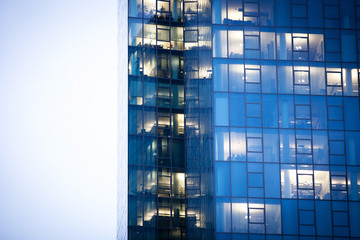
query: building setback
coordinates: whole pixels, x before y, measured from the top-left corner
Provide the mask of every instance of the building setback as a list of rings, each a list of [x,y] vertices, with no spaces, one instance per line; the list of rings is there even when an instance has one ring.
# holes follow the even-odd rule
[[[241,239],[260,240],[360,239],[360,126],[359,85],[360,1],[352,0],[119,0],[119,166],[118,239]]]

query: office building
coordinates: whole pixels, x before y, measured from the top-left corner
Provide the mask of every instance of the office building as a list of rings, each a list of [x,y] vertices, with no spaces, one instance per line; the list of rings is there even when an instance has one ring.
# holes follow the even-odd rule
[[[359,106],[360,12],[360,0],[119,0],[119,220],[118,239],[269,239],[273,240],[318,239],[360,239],[360,110]]]

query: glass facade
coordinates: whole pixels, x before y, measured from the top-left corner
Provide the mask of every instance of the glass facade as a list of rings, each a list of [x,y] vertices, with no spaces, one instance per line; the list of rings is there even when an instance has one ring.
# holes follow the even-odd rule
[[[314,239],[360,239],[360,126],[359,81],[360,46],[360,0],[128,0],[128,229],[128,239],[264,239],[277,240]]]
[[[357,11],[359,2],[348,0],[341,1],[331,0],[242,0],[212,0],[213,93],[214,123],[214,159],[216,239],[330,239],[355,239],[360,236],[360,197],[360,136],[357,38],[359,39]]]

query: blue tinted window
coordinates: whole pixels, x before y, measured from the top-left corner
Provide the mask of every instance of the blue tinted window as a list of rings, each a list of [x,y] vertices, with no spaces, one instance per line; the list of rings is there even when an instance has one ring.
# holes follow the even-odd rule
[[[347,163],[350,165],[360,165],[360,132],[346,132],[346,149]]]
[[[219,127],[215,128],[215,160],[223,160],[227,161],[229,157],[229,129],[225,127]]]
[[[265,164],[264,167],[265,188],[265,197],[270,198],[280,198],[280,174],[279,165],[277,164]]]
[[[231,232],[231,211],[230,198],[216,198],[216,231],[219,232]]]
[[[282,163],[295,163],[295,156],[296,158],[295,151],[295,143],[294,130],[285,130],[281,129],[280,132],[280,158]]]
[[[355,28],[355,15],[354,0],[343,0],[339,1],[340,5],[341,27],[344,28]]]
[[[230,168],[229,163],[225,162],[216,162],[215,165],[215,192],[217,196],[230,196]]]
[[[326,129],[327,127],[327,119],[326,102],[326,98],[321,96],[313,96],[312,98],[311,96],[312,120],[312,125],[313,129]]]
[[[308,21],[309,27],[323,27],[323,7],[322,0],[310,0],[312,1],[308,1]]]
[[[264,153],[264,161],[267,162],[279,162],[279,142],[278,140],[279,138],[277,129],[263,129],[263,133]]]
[[[327,131],[313,131],[313,151],[314,163],[317,164],[328,164],[329,160],[328,151],[329,150],[328,145],[328,140]]]
[[[280,127],[285,128],[293,128],[294,126],[294,101],[293,96],[287,95],[279,95],[279,123]]]
[[[237,163],[233,162],[232,164],[231,162],[231,182],[232,192],[232,196],[237,197],[246,197],[247,195],[247,185],[246,164],[244,163]]]
[[[283,232],[285,234],[298,234],[298,216],[297,201],[295,200],[282,200],[282,204]]]
[[[318,235],[324,235],[326,236],[331,235],[332,222],[331,211],[331,202],[327,201],[317,201],[315,202],[316,206],[316,227]]]
[[[229,124],[229,113],[228,108],[229,110],[228,101],[228,94],[226,93],[215,93],[214,95],[214,99],[215,117],[215,125],[222,126],[228,126]]]
[[[249,187],[263,187],[263,175],[258,173],[248,173],[249,185]]]
[[[360,202],[350,202],[350,210],[349,208],[350,216],[350,226],[351,236],[354,237],[360,237],[360,220],[359,222],[360,216]]]
[[[278,62],[278,89],[279,93],[287,93],[292,94],[293,92],[293,74],[292,63],[290,62]]]
[[[262,91],[264,93],[277,93],[277,85],[276,63],[271,61],[262,61],[261,70]]]
[[[214,87],[214,91],[228,91],[228,71],[227,60],[225,59],[214,59],[213,62],[213,68],[214,76],[213,74]]]
[[[276,22],[277,26],[290,26],[290,13],[291,15],[290,6],[290,1],[286,0],[277,0],[276,3]]]
[[[356,49],[356,38],[355,31],[353,31],[343,30],[341,33],[341,37],[342,55],[342,61],[347,62],[353,62],[357,61],[357,58],[356,51],[353,50]]]
[[[244,94],[238,93],[230,93],[230,125],[233,126],[245,126],[245,101]]]
[[[345,123],[345,129],[348,130],[360,130],[360,122],[359,103],[359,98],[355,97],[347,97],[345,98],[344,99],[344,103]]]
[[[278,127],[278,121],[277,100],[277,96],[275,95],[263,95],[262,101],[263,105],[262,104],[263,122],[263,127]]]

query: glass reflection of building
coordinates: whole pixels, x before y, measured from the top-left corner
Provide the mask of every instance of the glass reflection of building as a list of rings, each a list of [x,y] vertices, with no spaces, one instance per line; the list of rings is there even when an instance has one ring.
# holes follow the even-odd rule
[[[129,147],[128,166],[128,235],[129,239],[325,239],[360,239],[360,110],[359,106],[360,12],[360,0],[129,0],[128,5],[128,100],[129,122],[128,143]]]

